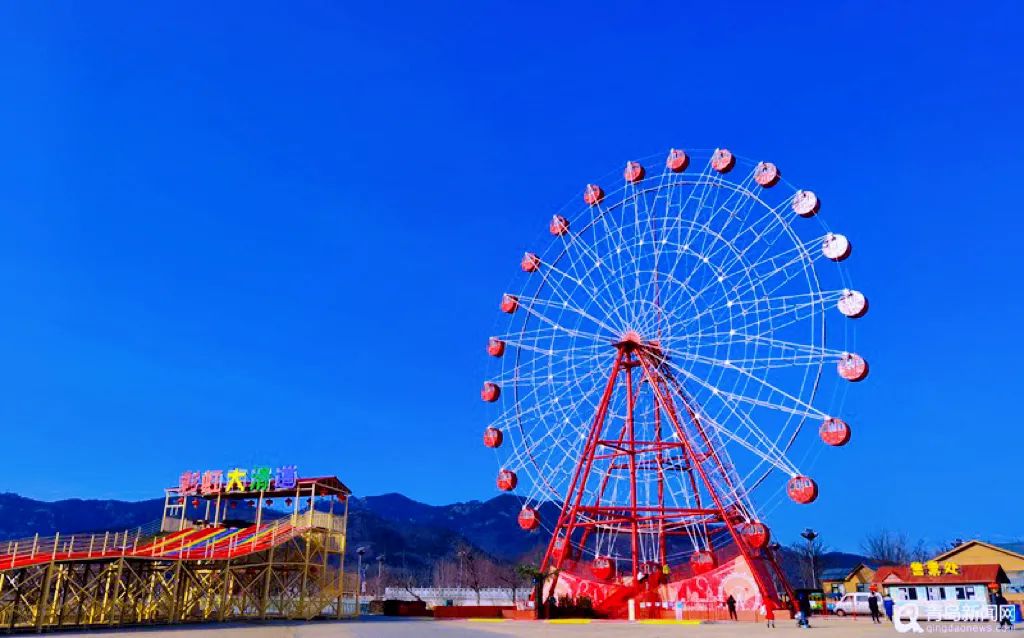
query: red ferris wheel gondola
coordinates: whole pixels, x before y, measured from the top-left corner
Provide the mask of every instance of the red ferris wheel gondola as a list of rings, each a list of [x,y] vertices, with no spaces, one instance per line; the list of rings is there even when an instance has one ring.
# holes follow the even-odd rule
[[[837,364],[837,369],[840,376],[847,381],[856,382],[863,380],[868,375],[868,363],[860,356],[853,353],[844,353]]]
[[[635,184],[643,180],[645,173],[644,168],[639,162],[631,161],[628,162],[624,171],[624,178],[627,182]]]
[[[819,435],[823,442],[831,446],[839,447],[844,445],[850,440],[851,434],[851,430],[848,424],[841,420],[836,418],[828,418],[822,424],[819,429]]]
[[[735,165],[736,160],[734,155],[727,149],[717,149],[714,153],[711,161],[711,165],[714,170],[720,173],[727,173],[731,171]]]
[[[717,567],[717,560],[713,552],[705,550],[694,551],[690,558],[690,564],[692,569],[695,574],[703,574],[708,572]]]
[[[837,303],[837,307],[844,316],[851,318],[858,318],[862,316],[867,312],[868,306],[868,302],[863,293],[855,290],[843,290]]]
[[[843,261],[852,253],[852,245],[848,238],[841,234],[828,232],[822,241],[821,250],[824,256],[833,261]]]
[[[502,298],[500,306],[503,313],[512,314],[518,309],[518,298],[513,295],[505,294]]]
[[[588,184],[585,189],[584,198],[585,203],[590,206],[595,206],[603,200],[605,195],[603,190],[600,186],[593,184]]]
[[[498,489],[502,491],[510,491],[514,490],[518,483],[518,479],[517,475],[513,470],[503,469],[498,474],[497,481],[496,481]]]
[[[491,337],[488,342],[487,351],[490,356],[495,357],[500,357],[504,354],[506,345],[504,341],[496,337]]]
[[[596,578],[603,580],[609,579],[614,574],[614,562],[608,557],[600,556],[595,558],[591,567],[591,571]]]
[[[517,522],[521,528],[527,531],[533,531],[539,528],[540,524],[540,520],[539,515],[536,509],[531,507],[524,507],[520,512],[517,518]]]
[[[551,235],[558,236],[565,235],[569,230],[569,222],[565,217],[558,215],[554,215],[549,225],[549,231]]]
[[[805,190],[798,190],[793,197],[792,210],[797,214],[803,217],[811,217],[819,211],[820,207],[820,202],[817,196],[813,191]]]
[[[487,427],[484,432],[483,438],[484,446],[491,448],[497,448],[501,446],[503,439],[503,435],[500,429],[493,427]]]
[[[666,160],[666,167],[674,173],[679,173],[684,171],[687,167],[689,163],[689,158],[685,151],[678,149],[671,149]]]
[[[524,255],[521,261],[521,269],[525,272],[533,272],[537,271],[540,265],[540,258],[535,254],[527,251]]]
[[[739,534],[750,547],[757,549],[761,549],[766,548],[770,540],[770,531],[763,523],[756,521],[742,522],[736,527]]]
[[[572,554],[571,545],[566,540],[565,536],[559,536],[554,538],[552,544],[552,556],[558,557],[558,560],[562,560],[566,558],[572,558]]]
[[[498,400],[501,391],[499,386],[492,382],[485,382],[481,391],[481,399],[485,402],[494,402]]]
[[[818,488],[816,483],[810,477],[799,475],[790,479],[787,485],[787,495],[795,502],[801,504],[808,504],[816,500],[818,493]]]
[[[775,164],[768,162],[760,162],[755,169],[755,181],[761,186],[765,188],[770,188],[779,182],[780,178],[780,173]]]

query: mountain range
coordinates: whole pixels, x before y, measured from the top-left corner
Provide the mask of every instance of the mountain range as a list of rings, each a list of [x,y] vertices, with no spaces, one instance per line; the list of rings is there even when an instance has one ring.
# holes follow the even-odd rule
[[[387,566],[401,569],[426,579],[436,561],[452,554],[458,545],[469,545],[502,562],[517,562],[538,554],[547,540],[541,533],[523,533],[516,521],[522,502],[513,495],[500,495],[486,501],[471,501],[437,506],[425,504],[396,493],[377,496],[353,497],[349,500],[348,553],[354,562],[357,548],[365,548],[364,561],[372,562],[383,554]],[[0,497],[0,540],[30,537],[36,533],[46,537],[57,532],[70,534],[134,528],[159,519],[163,503],[162,499],[133,502],[110,500],[64,500],[51,502],[39,501],[4,492]],[[819,568],[853,566],[866,559],[860,555],[841,552],[828,552],[821,556]],[[552,520],[557,517],[558,508],[548,502],[540,507],[541,520]],[[796,570],[797,558],[793,551],[784,548],[782,560],[788,571]]]

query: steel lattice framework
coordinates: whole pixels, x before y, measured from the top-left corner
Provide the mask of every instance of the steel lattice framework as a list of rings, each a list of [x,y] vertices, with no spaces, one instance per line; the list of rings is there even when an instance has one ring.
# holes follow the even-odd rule
[[[340,494],[346,505],[341,511],[317,511],[313,504],[328,488],[313,480],[294,491],[295,511],[271,522],[254,525],[254,534],[241,541],[231,529],[194,527],[184,518],[185,501],[170,489],[163,520],[159,526],[119,532],[28,539],[0,544],[0,628],[8,631],[239,620],[337,618],[358,615],[357,575],[345,573],[344,558],[347,523],[347,488]],[[240,493],[218,501],[218,507],[257,495]]]

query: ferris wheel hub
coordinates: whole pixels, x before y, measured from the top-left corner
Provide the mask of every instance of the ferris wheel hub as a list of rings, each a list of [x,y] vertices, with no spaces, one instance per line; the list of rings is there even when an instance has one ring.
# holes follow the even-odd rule
[[[619,340],[613,344],[617,349],[621,349],[625,351],[633,351],[644,347],[646,343],[642,336],[636,330],[628,330],[623,333]]]
[[[655,362],[660,365],[667,358],[659,340],[646,339],[637,331],[631,329],[623,333],[620,339],[612,344],[617,349],[625,353],[635,353],[642,352],[649,356],[651,361]]]

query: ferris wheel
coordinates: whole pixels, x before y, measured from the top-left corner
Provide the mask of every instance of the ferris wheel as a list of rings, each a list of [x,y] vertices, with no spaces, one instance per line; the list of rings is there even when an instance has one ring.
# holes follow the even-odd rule
[[[526,530],[546,529],[552,536],[544,564],[564,568],[565,561],[587,561],[590,578],[638,577],[647,566],[686,563],[695,571],[714,567],[718,548],[736,543],[753,560],[767,546],[770,533],[758,508],[783,492],[801,505],[815,501],[819,489],[804,466],[821,448],[844,446],[852,430],[838,412],[845,385],[866,378],[869,364],[855,350],[851,324],[868,310],[866,296],[852,287],[840,263],[851,255],[851,241],[821,223],[819,197],[811,190],[791,187],[773,163],[744,161],[725,149],[689,152],[673,148],[667,155],[627,163],[623,172],[586,186],[580,197],[549,218],[544,242],[523,255],[515,284],[496,303],[506,316],[486,346],[492,364],[480,395],[490,411],[483,442],[498,454],[497,489],[518,493],[525,500],[517,522]],[[541,520],[539,506],[552,501],[561,508],[557,520]]]

